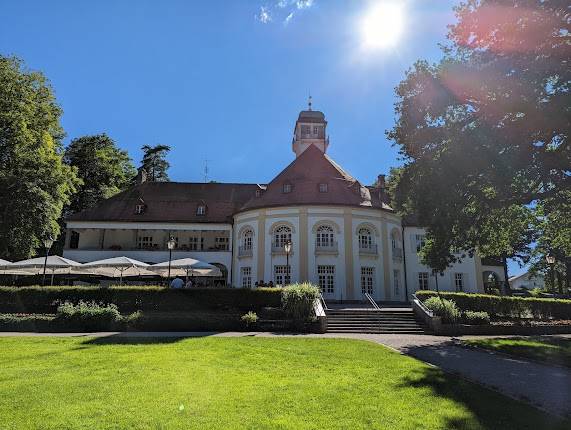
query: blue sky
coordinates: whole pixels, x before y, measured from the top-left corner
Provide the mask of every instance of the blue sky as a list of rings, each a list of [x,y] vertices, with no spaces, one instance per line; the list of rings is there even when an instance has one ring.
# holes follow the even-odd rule
[[[445,41],[446,25],[454,22],[453,0],[407,0],[404,32],[397,44],[389,49],[363,50],[359,23],[373,4],[383,1],[309,0],[226,1],[74,0],[45,1],[20,0],[0,3],[0,53],[20,56],[30,68],[42,71],[51,81],[64,112],[62,121],[69,140],[86,134],[107,133],[139,163],[142,144],[170,144],[171,179],[178,181],[203,181],[204,160],[208,159],[209,179],[224,182],[268,182],[292,160],[291,141],[293,126],[299,111],[305,108],[309,91],[313,96],[314,108],[325,112],[331,143],[328,154],[365,184],[371,184],[379,173],[387,173],[390,167],[399,164],[397,152],[385,138],[384,132],[394,124],[394,88],[415,59],[437,60],[441,54],[436,44]]]

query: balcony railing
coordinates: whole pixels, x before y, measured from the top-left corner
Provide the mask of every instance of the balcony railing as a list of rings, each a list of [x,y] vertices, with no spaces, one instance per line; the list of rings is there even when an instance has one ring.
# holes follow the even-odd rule
[[[378,255],[378,248],[376,244],[359,244],[359,253],[362,255]]]
[[[318,254],[326,254],[337,253],[338,251],[338,243],[335,241],[331,242],[325,243],[316,243],[315,248],[315,253]]]
[[[393,260],[398,261],[402,261],[403,256],[403,252],[401,248],[392,248],[392,250]]]
[[[238,256],[241,257],[252,257],[253,255],[253,251],[252,247],[249,247],[239,246],[238,252]]]

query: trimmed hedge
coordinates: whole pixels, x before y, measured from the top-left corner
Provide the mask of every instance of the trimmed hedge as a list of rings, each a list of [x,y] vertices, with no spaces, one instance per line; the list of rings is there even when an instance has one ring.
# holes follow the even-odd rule
[[[259,311],[264,307],[281,307],[281,289],[275,288],[244,289],[238,288],[209,288],[171,289],[157,286],[147,287],[118,286],[108,288],[71,286],[65,287],[0,287],[0,313],[55,313],[59,304],[66,302],[78,303],[79,301],[108,303],[116,305],[123,314],[138,311],[160,312],[202,310],[206,309],[217,310]]]
[[[513,318],[520,319],[525,318],[571,320],[571,300],[539,298],[528,298],[467,293],[459,293],[443,292],[439,294],[443,299],[453,300],[462,311],[483,311],[488,313],[491,318]],[[416,296],[423,302],[429,298],[437,296],[437,293],[433,291],[417,291]]]

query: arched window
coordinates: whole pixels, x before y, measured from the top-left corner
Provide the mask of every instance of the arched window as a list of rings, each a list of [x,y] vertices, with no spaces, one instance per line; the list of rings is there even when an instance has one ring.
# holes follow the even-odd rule
[[[332,247],[334,243],[334,236],[333,227],[326,225],[322,225],[317,229],[316,236],[316,247]]]
[[[358,236],[359,248],[362,249],[369,249],[373,248],[374,243],[373,240],[373,235],[370,229],[365,227],[363,227],[358,230]]]
[[[282,248],[287,242],[291,241],[291,228],[285,225],[277,227],[274,231],[274,247],[278,248]]]
[[[251,250],[253,245],[253,231],[250,229],[248,229],[243,232],[242,237],[242,246],[244,250]]]

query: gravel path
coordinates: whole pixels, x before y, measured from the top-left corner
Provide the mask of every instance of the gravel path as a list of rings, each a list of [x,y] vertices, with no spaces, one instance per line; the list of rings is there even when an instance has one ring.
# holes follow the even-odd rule
[[[382,344],[440,368],[447,372],[458,374],[465,378],[491,388],[509,396],[529,403],[556,415],[571,416],[571,369],[555,366],[551,366],[514,358],[501,354],[459,346],[453,337],[421,335],[367,334],[343,334],[337,333],[315,334],[289,334],[249,332],[226,332],[222,333],[206,332],[173,332],[81,333],[0,333],[0,337],[11,336],[20,336],[111,337],[140,338],[167,337],[171,338],[208,336],[225,337],[239,337],[243,336],[266,337],[340,338],[346,338],[366,340]]]

